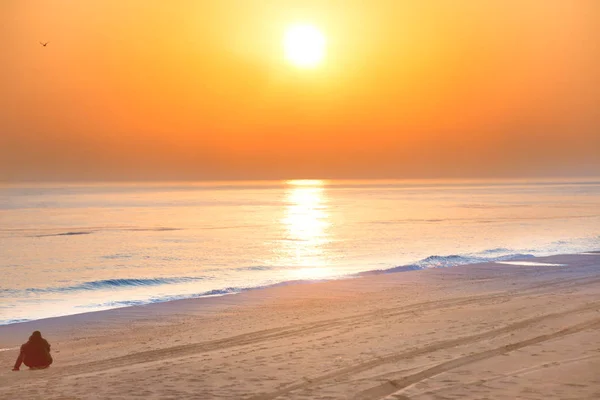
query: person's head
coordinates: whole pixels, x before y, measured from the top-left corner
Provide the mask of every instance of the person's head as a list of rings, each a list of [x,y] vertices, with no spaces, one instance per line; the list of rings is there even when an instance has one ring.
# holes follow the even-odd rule
[[[29,340],[32,341],[41,340],[42,338],[41,332],[39,331],[34,331],[30,337]]]

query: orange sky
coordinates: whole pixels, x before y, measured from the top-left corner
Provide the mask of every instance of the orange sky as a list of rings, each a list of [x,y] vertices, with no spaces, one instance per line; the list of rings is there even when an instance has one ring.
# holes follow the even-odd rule
[[[0,8],[0,180],[72,180],[191,179],[503,177],[549,175],[598,175],[600,166],[600,0],[442,0],[420,1],[387,0],[357,1],[228,0],[212,1],[174,0],[2,0]],[[281,45],[285,28],[296,22],[315,24],[327,37],[327,57],[321,65],[313,70],[301,70],[286,62]],[[38,41],[51,41],[47,47],[39,46]]]

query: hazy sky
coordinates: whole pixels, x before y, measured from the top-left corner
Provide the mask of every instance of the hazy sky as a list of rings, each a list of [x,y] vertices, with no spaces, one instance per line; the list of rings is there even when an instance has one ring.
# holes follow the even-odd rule
[[[356,178],[497,177],[600,174],[600,0],[348,0],[332,1],[252,0],[1,0],[0,9],[0,180],[67,180],[325,178]],[[281,44],[286,28],[296,23],[312,24],[322,31],[327,40],[326,59],[315,69],[300,69],[286,62]],[[46,48],[37,42],[50,41]]]

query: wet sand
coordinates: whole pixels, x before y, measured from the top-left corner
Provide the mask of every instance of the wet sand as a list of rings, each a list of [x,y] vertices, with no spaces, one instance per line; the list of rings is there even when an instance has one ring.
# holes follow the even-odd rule
[[[381,399],[600,399],[600,252],[527,259],[544,265],[483,264],[381,275],[335,281],[277,287],[228,296],[177,301],[0,326],[0,350],[0,378],[0,398],[89,399]],[[18,346],[37,328],[52,344],[54,364],[46,370],[11,372]]]

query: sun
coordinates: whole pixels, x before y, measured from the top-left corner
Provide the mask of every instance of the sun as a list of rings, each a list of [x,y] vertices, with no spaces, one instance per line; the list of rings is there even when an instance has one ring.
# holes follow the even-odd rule
[[[289,62],[298,67],[307,68],[313,68],[321,63],[325,55],[326,42],[325,37],[319,29],[312,25],[293,25],[286,30],[284,37],[283,44],[286,58]]]

